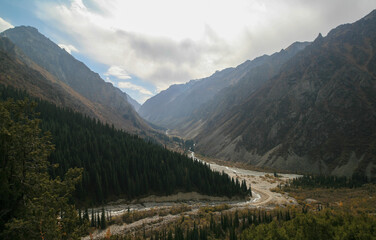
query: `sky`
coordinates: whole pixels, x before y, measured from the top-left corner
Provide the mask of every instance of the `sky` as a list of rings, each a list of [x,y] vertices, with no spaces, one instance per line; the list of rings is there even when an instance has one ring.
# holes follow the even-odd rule
[[[39,31],[70,53],[100,75],[106,81],[126,92],[141,104],[154,95],[174,84],[178,84],[210,76],[217,70],[236,66],[247,60],[266,54],[271,54],[287,47],[295,41],[313,41],[320,33],[325,36],[330,30],[341,24],[353,22],[363,17],[376,8],[376,0],[230,0],[68,0],[0,0],[0,32],[12,27],[23,25],[36,27]]]

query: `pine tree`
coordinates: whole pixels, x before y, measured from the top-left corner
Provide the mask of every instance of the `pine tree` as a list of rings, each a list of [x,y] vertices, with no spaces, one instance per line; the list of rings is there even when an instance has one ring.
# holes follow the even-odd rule
[[[100,224],[101,229],[104,230],[102,229],[106,229],[107,225],[106,222],[105,211],[103,207],[102,208],[102,214]]]
[[[39,127],[40,123],[34,111],[35,104],[25,100],[14,101],[9,100],[4,102],[0,100],[0,157],[1,161],[0,170],[0,204],[1,208],[0,233],[0,239],[35,239],[39,238],[52,239],[61,239],[65,237],[77,239],[81,231],[78,214],[74,207],[68,204],[68,198],[74,190],[76,182],[80,182],[82,169],[69,169],[64,176],[64,180],[58,177],[52,180],[48,172],[50,165],[47,159],[55,147],[51,143],[51,135],[43,133]]]
[[[94,212],[94,210],[92,207],[91,212],[91,222],[90,226],[93,227],[97,226],[96,225],[96,220],[95,216],[96,216]]]

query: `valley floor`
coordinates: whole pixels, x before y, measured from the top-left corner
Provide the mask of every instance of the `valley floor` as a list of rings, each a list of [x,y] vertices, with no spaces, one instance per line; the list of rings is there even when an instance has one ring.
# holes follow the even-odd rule
[[[272,174],[264,172],[244,169],[236,167],[225,166],[206,160],[206,162],[214,171],[225,172],[233,178],[238,178],[239,181],[246,180],[247,185],[252,187],[252,197],[246,201],[232,200],[225,197],[214,197],[206,196],[196,193],[181,193],[169,196],[150,196],[127,204],[121,203],[121,201],[104,206],[106,213],[116,220],[109,221],[113,223],[105,230],[95,230],[91,236],[87,236],[83,239],[103,239],[109,232],[113,235],[120,234],[130,234],[142,231],[149,231],[160,228],[180,219],[184,216],[188,216],[197,215],[202,207],[218,207],[225,206],[226,209],[242,209],[246,208],[251,209],[259,208],[266,209],[272,209],[279,206],[297,205],[297,201],[286,193],[279,193],[273,190],[288,180],[300,176],[295,174],[278,174],[278,178]],[[119,219],[121,215],[135,212],[144,216],[127,224]],[[203,161],[195,157],[194,153],[190,153],[192,159],[196,161]],[[94,212],[100,212],[102,208],[96,208]]]

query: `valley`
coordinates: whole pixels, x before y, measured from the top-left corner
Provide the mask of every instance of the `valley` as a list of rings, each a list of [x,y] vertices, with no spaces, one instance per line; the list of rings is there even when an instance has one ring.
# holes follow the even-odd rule
[[[93,232],[91,236],[85,236],[84,240],[105,238],[107,232],[109,231],[114,235],[137,235],[144,231],[148,232],[154,229],[162,229],[172,223],[179,220],[183,216],[198,216],[200,209],[204,207],[217,207],[226,206],[228,211],[234,211],[242,209],[273,209],[276,207],[285,207],[297,205],[297,201],[286,193],[281,194],[270,190],[276,188],[279,184],[283,184],[287,181],[301,176],[296,174],[284,174],[278,173],[278,177],[274,177],[273,174],[265,172],[247,170],[236,167],[231,167],[217,164],[213,162],[204,162],[203,160],[196,158],[194,152],[189,152],[188,155],[195,161],[200,161],[209,165],[212,170],[219,172],[224,172],[233,178],[241,180],[246,180],[248,186],[252,187],[252,197],[244,201],[226,199],[224,198],[206,196],[196,193],[189,193],[185,194],[181,193],[169,196],[155,197],[148,197],[135,200],[128,204],[119,204],[122,200],[102,207],[94,208],[94,213],[100,213],[104,207],[107,216],[108,214],[113,219],[128,213],[144,213],[145,217],[128,224],[124,223],[120,224],[114,220],[109,222],[116,222],[104,230],[97,230]],[[90,213],[93,210],[89,209],[89,214],[91,219]],[[147,212],[153,212],[153,214],[147,214]]]
[[[137,17],[124,21],[131,11],[116,1],[110,4],[101,0],[63,0],[58,3],[33,0],[22,2],[27,6],[17,14],[22,17],[27,8],[38,8],[32,21],[14,27],[1,15],[3,5],[15,10],[19,7],[10,0],[0,4],[0,239],[125,240],[225,240],[272,239],[284,240],[321,239],[376,239],[376,4],[344,22],[336,11],[345,4],[333,0],[336,9],[330,18],[338,18],[338,22],[332,22],[312,10],[294,6],[283,19],[293,18],[295,10],[302,24],[290,23],[279,30],[276,23],[257,34],[251,25],[264,26],[253,5],[229,14],[230,18],[221,17],[217,27],[205,20],[193,28],[201,32],[197,36],[190,30],[191,20],[216,12],[214,1],[209,8],[202,4],[192,11],[190,2],[181,9],[190,13],[186,23],[178,25],[178,15],[161,23],[158,16],[146,21],[144,27],[137,26]],[[143,17],[165,9],[179,10],[159,2],[148,12],[138,9],[135,15]],[[245,10],[247,16],[257,16],[258,21],[226,23]],[[242,25],[239,35],[220,31],[226,24],[229,31]],[[161,31],[167,25],[180,35],[163,35],[169,30]],[[70,17],[60,26],[54,26],[68,12]],[[49,11],[59,11],[54,20],[48,21]],[[303,26],[304,31],[293,31],[295,25]],[[274,11],[265,15],[278,17],[280,13]],[[313,17],[314,25],[302,20]],[[123,21],[113,22],[119,13]],[[312,25],[322,26],[321,30],[313,30]],[[233,6],[225,6],[227,15]],[[84,18],[79,21],[75,18],[83,14]],[[347,13],[359,10],[352,7]]]

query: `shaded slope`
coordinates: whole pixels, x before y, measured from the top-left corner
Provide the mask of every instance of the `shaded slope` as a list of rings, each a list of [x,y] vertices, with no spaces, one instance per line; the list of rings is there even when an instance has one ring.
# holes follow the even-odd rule
[[[376,11],[353,24],[342,25],[332,31],[324,39],[320,34],[314,43],[295,56],[282,67],[280,73],[248,98],[217,121],[207,125],[197,138],[199,151],[225,159],[245,161],[257,165],[293,170],[350,175],[355,171],[375,176],[376,158],[376,44]]]
[[[188,121],[192,114],[209,101],[216,99],[216,95],[223,89],[237,83],[241,79],[245,78],[252,73],[253,69],[258,67],[268,61],[269,56],[264,56],[257,58],[252,61],[248,60],[235,68],[229,68],[216,72],[209,77],[197,80],[193,80],[185,84],[173,85],[166,90],[147,100],[141,107],[139,111],[140,115],[148,121],[154,124],[171,129],[178,129]]]
[[[206,125],[211,125],[220,119],[235,107],[265,84],[266,81],[279,73],[281,66],[303,49],[311,43],[307,42],[295,42],[287,48],[283,49],[279,52],[269,56],[265,55],[243,64],[243,69],[236,68],[235,71],[241,73],[246,69],[247,73],[242,75],[242,77],[235,83],[221,90],[210,100],[198,107],[193,113],[193,114],[186,118],[184,123],[178,126],[177,132],[181,135],[188,138],[194,138],[202,129]]]

